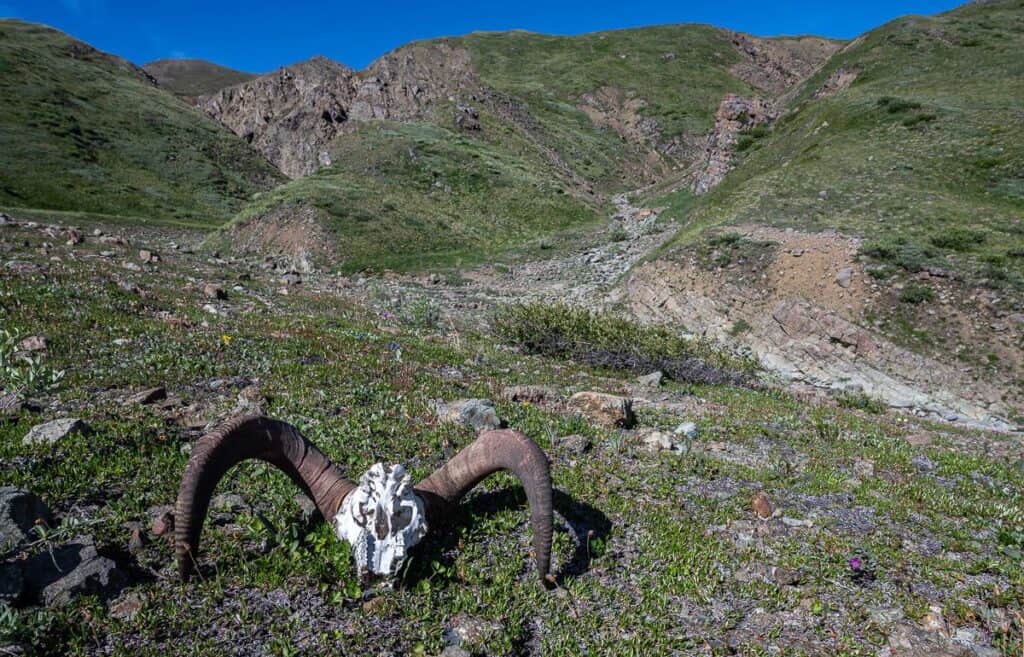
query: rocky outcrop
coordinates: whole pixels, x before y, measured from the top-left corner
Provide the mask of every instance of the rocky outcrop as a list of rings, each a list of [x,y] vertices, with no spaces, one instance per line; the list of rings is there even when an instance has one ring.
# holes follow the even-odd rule
[[[830,96],[849,87],[857,78],[860,73],[855,69],[849,69],[841,67],[832,72],[822,85],[813,93],[813,98],[818,99]]]
[[[731,70],[734,75],[762,91],[778,96],[794,88],[811,75],[830,57],[843,46],[840,42],[818,37],[774,38],[761,38],[739,33],[732,33],[732,43],[742,58]]]
[[[859,269],[849,261],[857,250],[851,243],[845,258],[839,249],[823,253],[822,262],[833,268],[853,267],[857,273],[850,283],[853,289],[841,287],[834,274],[808,276],[805,283],[777,261],[799,257],[802,270],[812,269],[802,253],[793,249],[780,249],[775,263],[767,268],[759,285],[737,277],[731,272],[708,272],[691,263],[660,259],[637,268],[625,283],[625,295],[634,314],[643,321],[683,325],[688,331],[726,343],[740,342],[769,370],[785,380],[828,389],[866,393],[893,406],[948,420],[999,429],[1012,428],[999,418],[1006,410],[999,401],[998,390],[983,381],[975,381],[963,375],[958,368],[904,348],[856,321],[854,310],[864,295]],[[737,341],[737,326],[743,326],[742,337]]]
[[[348,117],[348,112],[356,93],[354,70],[321,56],[308,61],[283,68],[245,83],[226,88],[215,94],[200,98],[199,105],[204,111],[247,141],[288,176],[297,177],[311,173],[323,164],[329,164],[324,147],[337,134]]]
[[[715,127],[708,137],[702,160],[698,165],[693,177],[692,190],[698,195],[703,194],[720,183],[732,168],[734,154],[739,136],[742,131],[770,123],[778,116],[778,110],[772,101],[760,97],[746,98],[728,93],[721,102],[715,116]]]
[[[251,144],[289,177],[301,177],[332,163],[326,145],[336,136],[351,127],[351,123],[378,119],[409,120],[421,117],[437,102],[454,99],[454,95],[476,85],[467,51],[442,41],[426,44],[414,44],[384,55],[360,73],[323,56],[283,68],[199,99],[199,105],[205,112]]]

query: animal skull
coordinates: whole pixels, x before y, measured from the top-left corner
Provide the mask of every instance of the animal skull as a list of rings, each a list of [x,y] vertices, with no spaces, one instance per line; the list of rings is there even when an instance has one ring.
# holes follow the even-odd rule
[[[414,491],[410,477],[402,465],[385,466],[378,462],[362,475],[358,485],[345,499],[334,519],[337,536],[351,545],[359,576],[365,579],[373,577],[393,577],[398,573],[407,556],[407,552],[425,536],[428,530],[422,501]]]

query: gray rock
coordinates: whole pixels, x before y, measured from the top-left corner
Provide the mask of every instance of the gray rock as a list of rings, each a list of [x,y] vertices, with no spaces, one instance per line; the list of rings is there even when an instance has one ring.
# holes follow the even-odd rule
[[[560,397],[558,390],[551,386],[537,385],[516,385],[503,388],[501,392],[501,398],[506,401],[515,402],[526,402],[534,404],[539,404],[558,400]]]
[[[291,286],[298,285],[302,283],[302,277],[296,272],[289,272],[284,274],[281,278],[281,282],[286,285]]]
[[[0,489],[0,551],[10,546],[19,544],[24,540],[30,538],[32,527],[38,523],[52,524],[52,517],[49,509],[38,496],[30,492],[15,487],[5,486]]]
[[[973,657],[972,651],[963,646],[952,643],[943,637],[940,633],[928,632],[916,626],[909,624],[901,624],[895,628],[889,636],[888,642],[892,657]]]
[[[645,375],[636,378],[639,385],[645,388],[655,390],[659,388],[662,382],[663,374],[661,371],[655,371]]]
[[[498,415],[493,402],[485,399],[463,399],[450,402],[444,402],[439,400],[434,402],[435,412],[442,421],[467,425],[477,430],[487,430],[500,428],[503,423]]]
[[[501,631],[502,626],[494,622],[460,613],[453,618],[449,628],[445,633],[443,638],[446,645],[474,649],[486,648],[488,643]]]
[[[840,269],[836,275],[835,279],[838,285],[842,288],[848,288],[851,284],[854,271],[852,267],[845,267]]]
[[[933,471],[935,467],[934,462],[926,456],[922,455],[917,455],[911,460],[911,464],[920,472],[925,473]]]
[[[684,436],[688,439],[695,439],[699,432],[696,423],[689,421],[680,424],[673,432],[676,436]]]
[[[652,452],[669,451],[682,451],[684,447],[677,439],[675,435],[649,428],[639,429],[637,435],[645,449]]]
[[[41,424],[34,427],[27,433],[22,442],[25,446],[36,445],[52,445],[69,436],[80,433],[88,434],[91,430],[85,422],[76,418],[63,418]]]
[[[559,438],[558,443],[565,451],[575,454],[582,454],[588,451],[591,447],[591,442],[588,437],[578,434],[575,434]]]
[[[23,569],[26,592],[36,601],[49,606],[58,606],[66,604],[76,597],[84,595],[95,595],[104,600],[114,598],[128,583],[128,577],[113,560],[98,554],[91,538],[83,537],[57,548],[39,553],[25,562]]]
[[[0,604],[5,604],[12,605],[18,602],[22,595],[24,588],[24,580],[20,566],[15,563],[5,563],[0,565]]]
[[[131,404],[148,405],[166,399],[167,395],[166,387],[161,386],[145,389],[129,397],[128,402]]]

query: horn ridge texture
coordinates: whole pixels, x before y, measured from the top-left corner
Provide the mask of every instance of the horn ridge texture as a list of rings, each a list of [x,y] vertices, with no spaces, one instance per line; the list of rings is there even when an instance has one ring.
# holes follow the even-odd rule
[[[496,430],[482,433],[476,440],[457,454],[447,463],[418,485],[417,489],[427,501],[428,522],[443,522],[445,518],[438,518],[444,507],[456,504],[468,492],[486,477],[500,470],[510,470],[522,483],[530,505],[534,549],[539,578],[549,580],[550,559],[552,536],[552,487],[549,462],[545,454],[537,444],[520,432],[511,430]]]
[[[312,499],[324,517],[330,519],[336,514],[344,498],[354,487],[319,449],[304,437],[290,424],[263,416],[253,415],[232,418],[199,440],[194,446],[182,479],[175,510],[175,549],[180,578],[187,581],[194,572],[202,529],[214,489],[226,472],[239,462],[250,459],[263,460],[283,471]]]

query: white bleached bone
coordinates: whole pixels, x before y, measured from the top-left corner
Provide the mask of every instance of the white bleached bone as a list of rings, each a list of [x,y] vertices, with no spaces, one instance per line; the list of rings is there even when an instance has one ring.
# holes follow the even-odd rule
[[[377,462],[362,475],[358,486],[345,499],[334,520],[337,536],[350,543],[360,577],[366,578],[370,576],[391,577],[399,572],[410,549],[426,535],[428,529],[422,501],[414,491],[410,477],[402,465],[386,466]]]

